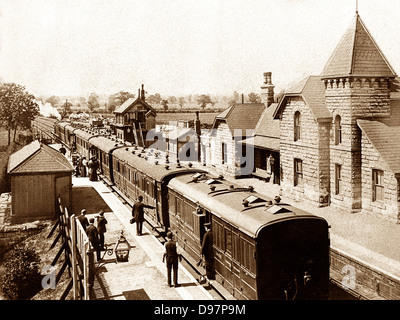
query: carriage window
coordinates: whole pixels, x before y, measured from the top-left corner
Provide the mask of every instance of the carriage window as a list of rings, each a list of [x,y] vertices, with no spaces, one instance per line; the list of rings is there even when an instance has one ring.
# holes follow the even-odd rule
[[[243,239],[242,243],[241,241],[242,254],[242,258],[243,258],[242,262],[243,266],[252,272],[255,273],[255,267],[254,250],[254,246],[250,243],[247,241]]]
[[[227,254],[232,255],[232,234],[230,230],[225,228],[225,251]]]
[[[236,261],[240,261],[240,238],[238,233],[232,232],[232,256]]]
[[[169,211],[174,214],[178,213],[177,212],[177,206],[175,194],[174,196],[170,191],[169,193]]]

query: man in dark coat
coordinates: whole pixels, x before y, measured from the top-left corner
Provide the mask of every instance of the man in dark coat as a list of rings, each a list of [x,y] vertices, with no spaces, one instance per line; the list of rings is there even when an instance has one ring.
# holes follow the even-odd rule
[[[177,247],[176,243],[173,239],[173,235],[172,232],[168,232],[167,235],[167,240],[168,240],[165,244],[165,250],[162,261],[164,262],[166,258],[167,276],[168,286],[171,287],[171,272],[173,268],[173,276],[174,286],[177,287],[179,286],[178,281],[178,259],[182,259],[179,251]]]
[[[84,215],[86,215],[86,211],[87,210],[83,209],[81,210],[81,214],[77,217],[81,224],[84,230],[86,230],[86,229],[89,224],[87,217]]]
[[[144,220],[144,208],[149,208],[153,209],[156,207],[149,205],[147,205],[142,202],[144,197],[140,196],[139,196],[137,201],[134,204],[132,210],[132,215],[136,223],[137,236],[141,236],[142,234],[142,228]]]
[[[90,242],[92,246],[95,250],[97,255],[97,261],[99,261],[101,260],[99,243],[99,237],[97,229],[94,224],[94,218],[90,218],[89,222],[90,222],[89,226],[86,228],[86,232]]]
[[[99,247],[101,251],[106,250],[104,249],[104,245],[105,239],[104,234],[106,231],[106,224],[108,223],[105,217],[104,216],[104,211],[100,211],[97,222],[97,229],[99,236]]]
[[[211,228],[211,223],[205,223],[204,225],[206,232],[203,237],[203,240],[201,249],[201,253],[202,257],[204,257],[206,272],[206,276],[208,280],[208,281],[213,280],[215,280],[215,266],[214,261],[213,240],[213,234]]]

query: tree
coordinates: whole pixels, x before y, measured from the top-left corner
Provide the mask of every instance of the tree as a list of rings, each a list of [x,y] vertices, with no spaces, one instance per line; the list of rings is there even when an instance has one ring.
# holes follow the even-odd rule
[[[18,244],[11,252],[4,264],[6,271],[1,282],[1,290],[6,297],[12,300],[29,299],[40,290],[41,278],[42,278],[39,269],[40,259],[33,247],[30,247],[23,244]]]
[[[155,93],[157,94],[151,95],[147,98],[147,101],[151,104],[160,104],[162,100],[161,95],[159,93]]]
[[[121,91],[115,94],[114,93],[115,103],[116,101],[116,106],[120,106],[121,105],[130,98],[135,98],[135,94],[130,93],[130,92]]]
[[[53,95],[53,96],[50,97],[45,100],[45,102],[49,103],[53,106],[52,107],[56,108],[60,103],[60,98]]]
[[[161,103],[165,111],[169,110],[168,109],[168,100],[164,99],[161,101]]]
[[[168,100],[170,101],[168,102],[174,104],[177,103],[177,98],[174,96],[170,96]]]
[[[99,105],[98,98],[99,98],[97,94],[95,93],[91,93],[89,96],[87,103],[90,111],[91,112],[95,111],[93,110],[99,108],[100,104]]]
[[[178,99],[178,103],[181,109],[181,111],[183,107],[186,102],[184,97],[179,97]]]
[[[233,95],[230,100],[229,102],[229,106],[230,105],[237,103],[238,103],[238,102],[240,98],[240,96],[238,92],[236,91],[234,91]]]
[[[24,86],[18,85],[14,83],[5,83],[0,86],[0,118],[5,124],[5,126],[8,131],[8,145],[11,145],[11,131],[14,130],[14,136],[13,141],[15,142],[17,128],[24,130],[31,128],[31,122],[39,113],[39,105],[35,102],[35,97],[27,92]]]
[[[250,103],[259,103],[261,102],[261,98],[256,94],[252,92],[249,94],[248,95],[248,96]]]
[[[200,107],[204,110],[207,104],[213,104],[209,95],[204,95],[204,94],[200,96],[199,96],[197,100],[198,103]]]

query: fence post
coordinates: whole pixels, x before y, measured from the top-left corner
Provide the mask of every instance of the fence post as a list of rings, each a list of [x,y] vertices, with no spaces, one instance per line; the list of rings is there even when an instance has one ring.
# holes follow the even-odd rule
[[[71,233],[71,240],[72,246],[71,244],[72,264],[71,262],[72,266],[73,288],[73,292],[74,300],[78,300],[80,296],[79,292],[78,281],[77,263],[76,244],[76,224],[75,215],[72,215],[70,219]]]

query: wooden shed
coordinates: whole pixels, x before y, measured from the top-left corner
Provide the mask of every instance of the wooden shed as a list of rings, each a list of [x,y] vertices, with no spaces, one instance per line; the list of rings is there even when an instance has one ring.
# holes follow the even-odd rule
[[[63,206],[70,209],[72,202],[72,174],[74,170],[72,166],[68,161],[63,154],[56,150],[35,140],[10,156],[7,171],[10,176],[11,182],[12,206],[11,219],[11,223],[21,223],[38,220],[46,219],[50,219],[55,216],[57,203],[57,197],[60,196]]]

